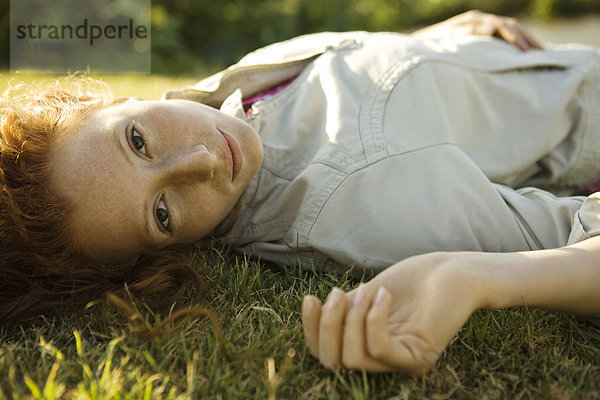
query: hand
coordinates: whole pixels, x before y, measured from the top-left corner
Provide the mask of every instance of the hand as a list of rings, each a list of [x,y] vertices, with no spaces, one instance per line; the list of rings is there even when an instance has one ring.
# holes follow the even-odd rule
[[[459,259],[460,253],[435,253],[410,258],[392,266],[367,283],[348,293],[336,288],[331,291],[324,305],[315,296],[306,296],[303,303],[302,318],[305,338],[310,351],[326,368],[335,369],[340,367],[377,372],[400,370],[413,374],[419,374],[433,367],[443,350],[463,325],[472,312],[482,304],[482,291],[474,274],[470,273]]]
[[[446,37],[456,37],[472,35],[478,35],[493,36],[506,41],[514,45],[522,50],[527,50],[531,48],[542,49],[543,47],[516,19],[508,17],[504,17],[473,10],[458,15],[442,22],[422,29],[413,33],[420,36],[441,38]]]

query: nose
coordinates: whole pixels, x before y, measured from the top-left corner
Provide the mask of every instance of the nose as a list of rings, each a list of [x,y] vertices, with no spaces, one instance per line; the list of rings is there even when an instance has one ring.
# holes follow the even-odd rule
[[[203,145],[198,145],[170,157],[165,162],[165,171],[164,178],[170,183],[179,183],[191,181],[208,180],[212,179],[217,161],[216,155],[212,153]]]

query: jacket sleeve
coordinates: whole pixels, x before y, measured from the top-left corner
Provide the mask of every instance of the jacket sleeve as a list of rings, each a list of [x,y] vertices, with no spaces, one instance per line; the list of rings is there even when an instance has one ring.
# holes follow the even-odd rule
[[[369,269],[380,270],[409,256],[436,251],[474,251],[501,252],[560,247],[566,245],[576,213],[583,201],[584,197],[557,197],[546,191],[529,187],[516,190],[490,182],[471,160],[453,145],[441,145],[387,158],[348,177],[332,195],[321,211],[309,234],[309,246],[342,263],[355,263]],[[596,213],[596,229],[600,231],[600,219]],[[594,207],[600,209],[597,197]]]
[[[580,208],[576,213],[574,217],[573,227],[567,243],[572,244],[600,234],[600,192],[596,192],[587,197]]]

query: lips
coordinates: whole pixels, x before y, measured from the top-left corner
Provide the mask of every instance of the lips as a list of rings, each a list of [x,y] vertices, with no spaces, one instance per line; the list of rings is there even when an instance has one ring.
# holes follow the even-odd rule
[[[219,131],[225,140],[226,144],[228,159],[229,157],[232,167],[232,177],[231,179],[233,182],[241,169],[243,162],[242,155],[238,144],[236,140],[232,137],[219,129]]]

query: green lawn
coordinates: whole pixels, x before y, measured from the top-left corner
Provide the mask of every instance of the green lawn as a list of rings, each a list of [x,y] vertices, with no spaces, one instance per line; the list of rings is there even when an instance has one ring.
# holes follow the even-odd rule
[[[158,99],[165,90],[193,84],[205,76],[191,77],[177,77],[154,75],[94,75],[90,75],[107,83],[112,89],[116,96],[135,96],[147,99]],[[6,90],[9,81],[13,84],[23,82],[38,81],[51,82],[58,77],[54,75],[26,74],[12,74],[7,71],[0,70],[0,94]]]
[[[299,312],[303,293],[317,293],[322,299],[333,285],[349,288],[357,284],[344,276],[302,271],[294,267],[281,267],[249,261],[239,255],[215,250],[206,254],[199,253],[198,265],[209,279],[204,302],[219,315],[229,352],[236,354],[243,351],[235,360],[228,360],[218,345],[214,329],[208,320],[201,318],[190,322],[174,334],[147,342],[135,339],[115,314],[104,315],[92,309],[88,314],[78,315],[62,310],[31,322],[13,331],[0,331],[0,398],[79,398],[83,399],[142,398],[267,398],[271,395],[281,399],[304,398],[395,398],[399,399],[492,398],[598,398],[600,381],[600,331],[585,321],[570,315],[523,308],[500,311],[478,311],[469,321],[444,354],[435,369],[417,380],[400,373],[373,375],[350,372],[332,373],[322,368],[309,354],[303,344]],[[150,321],[156,322],[158,317],[149,314]]]
[[[223,327],[226,346],[236,357],[228,359],[218,344],[214,328],[205,317],[188,322],[173,334],[146,342],[135,339],[116,310],[103,314],[93,306],[86,314],[60,310],[12,330],[0,330],[0,398],[75,398],[79,399],[204,398],[242,399],[247,398],[327,398],[335,399],[358,398],[433,399],[458,398],[476,399],[487,398],[600,398],[600,330],[588,321],[571,315],[524,308],[495,311],[478,311],[469,321],[445,352],[434,370],[417,379],[399,373],[374,375],[351,372],[332,373],[322,368],[309,354],[303,343],[299,313],[304,293],[315,293],[323,299],[333,286],[349,289],[359,284],[347,276],[303,271],[294,266],[279,266],[253,261],[223,249],[199,252],[195,263],[208,280],[204,303],[217,314]],[[117,94],[157,98],[163,90],[192,83],[195,79],[152,76],[103,76]],[[0,74],[0,91],[5,90],[8,73]],[[150,322],[155,323],[162,318],[146,310]],[[40,78],[27,75],[20,80]]]

